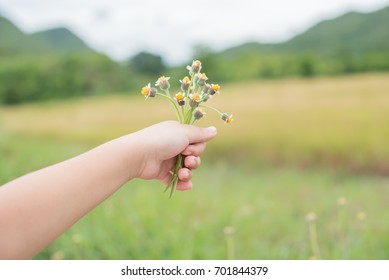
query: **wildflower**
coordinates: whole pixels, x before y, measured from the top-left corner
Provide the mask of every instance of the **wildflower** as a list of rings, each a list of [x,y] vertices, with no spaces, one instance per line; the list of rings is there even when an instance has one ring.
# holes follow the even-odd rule
[[[205,83],[208,79],[208,77],[204,74],[206,73],[197,73],[195,76],[195,80],[194,78],[195,83],[196,83],[200,85],[204,85]]]
[[[60,260],[64,259],[64,253],[62,251],[58,251],[56,252],[51,255],[51,259],[54,260]]]
[[[189,103],[192,108],[197,107],[200,102],[201,102],[202,98],[202,97],[199,93],[195,93],[190,95],[190,103]]]
[[[175,96],[175,98],[177,102],[180,106],[183,106],[185,103],[185,98],[182,92],[178,92]]]
[[[71,238],[73,242],[77,244],[81,243],[82,239],[80,235],[76,234],[73,234]]]
[[[185,92],[187,92],[189,88],[190,84],[190,80],[188,76],[185,76],[181,81],[180,79],[181,85],[181,89]]]
[[[235,229],[233,227],[229,226],[225,227],[223,231],[226,236],[230,236],[234,234],[235,233]]]
[[[345,206],[347,203],[347,199],[343,197],[339,197],[337,201],[337,205],[341,207],[341,206]]]
[[[219,93],[220,87],[218,84],[212,84],[208,91],[210,95],[214,95],[215,93]]]
[[[223,113],[221,116],[222,120],[226,123],[231,123],[233,120],[232,115],[228,115],[227,113]]]
[[[199,72],[201,69],[201,62],[198,60],[194,61],[193,60],[192,66],[187,66],[187,70],[188,69],[190,74],[192,75],[193,74],[199,73]]]
[[[149,97],[155,97],[157,91],[156,88],[151,88],[150,83],[149,84],[141,89],[141,94],[147,99]]]
[[[365,212],[358,212],[356,215],[356,219],[361,222],[365,220],[366,218],[366,216]]]
[[[226,123],[232,123],[232,115],[222,112],[211,106],[202,105],[200,108],[200,103],[204,102],[211,98],[215,93],[219,93],[220,87],[218,84],[208,84],[207,82],[208,78],[205,73],[201,73],[202,63],[198,60],[194,60],[191,66],[186,66],[189,71],[189,75],[184,77],[180,82],[181,90],[172,96],[169,91],[170,85],[169,81],[170,77],[161,76],[155,83],[156,88],[150,86],[150,83],[141,89],[141,93],[145,98],[159,96],[168,100],[172,105],[176,113],[178,120],[181,124],[194,124],[196,121],[202,119],[206,113],[202,108],[208,108],[214,111],[221,116],[221,119]],[[172,176],[167,184],[165,191],[170,189],[170,196],[171,198],[179,182],[178,171],[183,167],[184,156],[180,154],[176,158],[174,167],[171,171]],[[227,227],[225,231],[227,237],[233,233],[233,228]],[[229,256],[233,256],[233,249],[230,244],[230,252]],[[76,236],[73,241],[79,242],[79,240]],[[231,239],[227,242],[231,243]],[[163,91],[158,92],[159,89]]]
[[[197,120],[201,119],[206,113],[202,110],[198,108],[194,111],[193,116],[196,120]]]
[[[313,212],[311,212],[307,214],[306,217],[306,221],[309,222],[313,222],[315,221],[317,217],[315,213]]]
[[[171,78],[169,77],[162,76],[156,81],[155,85],[160,87],[162,91],[163,90],[168,90],[170,88],[170,84],[168,80]]]

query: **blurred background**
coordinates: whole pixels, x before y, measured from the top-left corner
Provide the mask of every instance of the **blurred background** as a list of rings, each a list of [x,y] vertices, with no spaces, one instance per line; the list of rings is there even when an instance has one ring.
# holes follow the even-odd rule
[[[158,182],[134,180],[99,206],[38,255],[35,259],[389,259],[389,0],[295,1],[198,1],[194,4],[174,0],[161,2],[156,0],[122,1],[0,0],[0,185],[24,174],[72,157],[104,142],[160,121],[176,118],[167,101],[157,98],[144,99],[139,90],[149,82],[153,83],[161,75],[170,76],[173,91],[178,91],[179,81],[187,74],[186,65],[199,58],[210,82],[221,84],[221,94],[210,100],[211,105],[234,115],[234,122],[227,126],[211,110],[198,124],[202,126],[216,125],[220,134],[208,146],[193,180],[195,188],[189,192],[177,192],[171,200],[161,191],[165,188]]]

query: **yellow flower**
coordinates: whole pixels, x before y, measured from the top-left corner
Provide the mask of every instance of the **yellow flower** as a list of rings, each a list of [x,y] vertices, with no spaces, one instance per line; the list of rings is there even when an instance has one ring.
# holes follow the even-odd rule
[[[141,89],[141,94],[147,99],[149,97],[155,97],[157,90],[155,88],[151,88],[150,83],[149,84]]]
[[[146,86],[142,88],[141,93],[143,96],[148,97],[150,90],[150,86],[149,88],[150,84],[149,83],[149,86]]]
[[[201,99],[201,95],[199,93],[195,93],[191,95],[191,99],[197,102],[200,102]]]
[[[188,84],[189,82],[190,84],[190,78],[187,76],[185,76],[182,81],[182,83]]]
[[[187,92],[188,89],[190,85],[190,78],[187,76],[185,76],[181,81],[180,79],[181,84],[181,88],[183,91]]]
[[[193,108],[198,106],[198,104],[202,101],[202,97],[199,93],[195,93],[190,95],[190,100],[189,105]]]
[[[185,103],[185,97],[182,92],[178,92],[175,96],[175,98],[177,102],[180,106],[183,106]]]
[[[227,123],[231,123],[233,120],[232,115],[228,115],[227,113],[223,113],[221,117],[224,122]]]
[[[220,87],[218,84],[212,84],[210,90],[209,88],[209,93],[212,95],[216,94],[214,93],[219,93]]]

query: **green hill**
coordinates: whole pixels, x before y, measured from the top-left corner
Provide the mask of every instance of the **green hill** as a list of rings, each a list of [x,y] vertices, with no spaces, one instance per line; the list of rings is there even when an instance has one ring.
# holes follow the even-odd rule
[[[5,56],[16,55],[52,53],[83,52],[94,52],[82,40],[69,30],[65,28],[57,28],[45,31],[38,32],[31,34],[24,34],[22,31],[6,18],[0,16],[0,56]]]
[[[228,49],[219,53],[204,53],[201,58],[209,65],[205,70],[220,80],[225,81],[264,78],[273,78],[287,76],[297,76],[330,75],[355,72],[374,71],[389,71],[389,7],[370,13],[363,13],[351,12],[333,19],[322,21],[306,31],[285,42],[276,44],[262,44],[255,42],[251,42]]]
[[[344,51],[346,49],[353,53],[359,53],[375,51],[389,51],[389,7],[370,13],[366,13],[350,12],[334,19],[326,20],[319,23],[300,34],[285,42],[276,44],[263,44],[255,42],[251,42],[230,48],[220,53],[220,55],[229,56],[240,55],[250,53],[256,54],[267,53],[297,53],[310,52],[323,55],[334,55],[340,50]]]
[[[30,34],[26,34],[4,17],[0,17],[0,104],[16,104],[26,102],[73,97],[104,93],[115,91],[127,91],[134,86],[134,80],[140,78],[126,68],[105,55],[98,53],[90,48],[78,37],[66,28],[57,28]]]
[[[31,38],[44,42],[48,49],[52,51],[59,52],[63,51],[80,52],[90,52],[93,50],[87,46],[82,40],[66,28],[57,28],[35,33],[31,35]]]
[[[35,49],[44,47],[43,45],[28,36],[18,29],[15,25],[5,18],[0,16],[0,56],[11,55],[25,53],[31,48]]]
[[[376,51],[389,51],[389,6],[378,11],[370,13],[362,13],[352,12],[331,20],[322,21],[310,29],[287,42],[278,46],[280,50],[299,53],[306,51],[311,51],[319,54],[328,55],[334,55],[340,50],[347,50],[353,53],[360,53]]]

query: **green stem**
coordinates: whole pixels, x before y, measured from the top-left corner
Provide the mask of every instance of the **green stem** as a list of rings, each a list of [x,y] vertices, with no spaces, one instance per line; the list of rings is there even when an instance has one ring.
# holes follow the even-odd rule
[[[184,123],[186,124],[190,124],[192,119],[193,115],[194,108],[190,108],[187,112],[186,117],[185,115]]]
[[[181,105],[181,110],[183,118],[185,119],[185,110],[184,109],[185,103],[182,107]]]
[[[181,169],[184,160],[184,156],[181,154],[179,154],[176,159],[176,163],[174,168],[172,176],[169,182],[164,191],[165,193],[170,187],[170,191],[169,198],[171,198],[172,197],[175,190],[179,181],[178,174],[179,169]]]
[[[163,94],[157,93],[157,95],[167,98],[171,103],[173,106],[175,110],[180,123],[183,123],[183,117],[180,113],[178,106],[174,100],[169,96]]]
[[[316,259],[320,259],[321,258],[320,249],[319,249],[317,233],[316,224],[313,222],[312,221],[309,225],[309,235],[310,239],[311,247],[313,254],[313,255]]]
[[[200,107],[211,109],[218,113],[219,114],[221,115],[224,114],[215,108],[211,106],[204,105],[200,105]]]
[[[227,259],[230,260],[234,260],[234,241],[232,236],[228,236],[226,239],[227,243]]]
[[[169,89],[167,89],[165,90],[167,97],[168,95],[171,99],[171,97]]]

